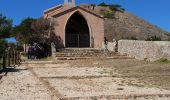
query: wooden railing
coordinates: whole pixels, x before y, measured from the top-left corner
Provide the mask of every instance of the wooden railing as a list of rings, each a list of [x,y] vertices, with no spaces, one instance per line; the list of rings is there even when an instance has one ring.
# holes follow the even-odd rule
[[[1,66],[0,70],[3,70],[7,68],[8,67],[15,67],[20,65],[21,61],[20,55],[20,51],[18,50],[17,50],[16,46],[12,46],[14,47],[8,47],[5,49],[3,50],[5,51],[1,51],[2,55],[1,53],[2,56],[0,58],[0,68]]]

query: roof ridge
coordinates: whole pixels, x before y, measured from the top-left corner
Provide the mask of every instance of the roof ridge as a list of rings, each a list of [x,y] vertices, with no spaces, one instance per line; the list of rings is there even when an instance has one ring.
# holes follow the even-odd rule
[[[48,9],[44,10],[44,13],[48,13],[59,8],[63,7],[63,5],[61,4],[56,6],[55,6]]]
[[[77,7],[71,7],[67,9],[56,14],[55,15],[51,14],[51,16],[55,16],[60,14],[64,12],[66,12],[70,10],[73,10],[78,9],[78,8],[83,10],[94,15],[95,16],[99,17],[100,18],[104,18],[102,16],[95,13],[89,10],[79,6],[75,6]],[[47,12],[45,13],[47,13],[51,12],[49,11]],[[53,11],[52,9],[51,11]],[[63,7],[64,7],[64,6],[63,5]]]

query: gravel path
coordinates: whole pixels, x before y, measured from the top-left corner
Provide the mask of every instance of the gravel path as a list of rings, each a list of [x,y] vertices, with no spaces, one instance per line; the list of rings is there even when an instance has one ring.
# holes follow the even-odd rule
[[[92,61],[81,61],[77,60],[75,61],[64,61],[64,63],[59,61],[56,63],[48,61],[29,61],[19,67],[15,69],[9,69],[9,72],[0,79],[0,100],[170,100],[170,90],[165,89],[156,87],[153,85],[147,85],[141,82],[136,78],[131,76],[139,75],[143,75],[149,71],[150,69],[144,70],[145,66],[153,68],[151,65],[145,62],[137,61],[121,60],[111,61],[113,60],[99,61],[100,60]],[[137,70],[137,68],[142,68],[138,65],[141,64],[143,69]],[[138,71],[142,71],[142,74],[136,73]],[[119,72],[120,69],[124,73]],[[153,74],[152,77],[156,77]],[[154,72],[151,73],[154,74]],[[144,77],[147,78],[149,77]]]
[[[21,65],[21,66],[15,69],[11,69],[10,71],[12,72],[7,73],[7,75],[2,77],[2,79],[0,81],[0,100],[51,100],[52,98],[51,93],[46,88],[40,81],[37,77],[36,77],[23,65]]]

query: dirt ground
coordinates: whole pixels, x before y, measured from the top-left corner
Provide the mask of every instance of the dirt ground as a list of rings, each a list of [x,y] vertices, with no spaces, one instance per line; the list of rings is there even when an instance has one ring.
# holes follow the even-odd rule
[[[10,72],[0,80],[0,97],[4,100],[147,100],[170,100],[170,64],[161,64],[153,62],[137,61],[139,60],[131,59],[85,59],[83,60],[68,60],[46,61],[27,61],[19,67],[17,67],[16,71],[12,71]]]

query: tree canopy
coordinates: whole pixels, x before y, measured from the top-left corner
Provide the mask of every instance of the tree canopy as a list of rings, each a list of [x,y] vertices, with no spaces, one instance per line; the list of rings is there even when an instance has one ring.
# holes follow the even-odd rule
[[[3,54],[2,52],[4,51],[6,43],[4,39],[0,39],[0,60]]]
[[[32,24],[35,20],[36,22],[36,19],[31,18],[27,18],[23,20],[20,25],[14,27],[12,33],[13,31],[13,34],[19,42],[25,43],[30,41],[29,40],[32,36],[33,31],[34,32],[32,28]]]
[[[97,5],[99,6],[103,6],[104,7],[109,6],[104,2],[101,3]]]
[[[10,36],[12,27],[12,20],[7,18],[7,17],[2,15],[1,13],[0,15],[0,39],[5,38]]]
[[[22,43],[35,43],[33,42],[39,43],[43,43],[47,42],[48,36],[50,31],[48,31],[53,29],[52,26],[51,22],[49,20],[42,18],[37,19],[31,18],[27,18],[23,20],[20,25],[16,26],[13,28],[13,32],[18,41]]]
[[[1,13],[0,16],[0,58],[1,58],[6,47],[6,41],[3,39],[9,37],[11,33],[12,25],[12,20],[8,19],[7,17],[2,15]]]

